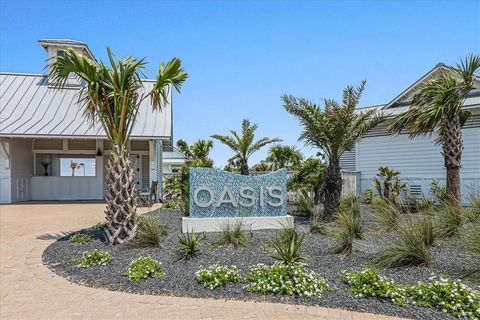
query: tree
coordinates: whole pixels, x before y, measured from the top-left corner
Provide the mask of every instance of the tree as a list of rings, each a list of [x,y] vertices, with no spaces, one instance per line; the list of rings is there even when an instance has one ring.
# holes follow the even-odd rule
[[[250,171],[255,172],[267,172],[272,170],[272,168],[270,164],[266,161],[263,160],[258,163],[252,166],[250,170]]]
[[[312,146],[318,148],[326,155],[328,162],[325,172],[325,179],[322,188],[324,203],[324,216],[328,219],[332,218],[339,206],[342,184],[339,162],[340,157],[344,152],[352,149],[355,143],[362,135],[382,121],[382,117],[375,114],[375,110],[355,111],[365,87],[366,81],[362,81],[359,87],[355,88],[349,86],[344,89],[342,103],[329,99],[325,99],[323,109],[316,104],[306,99],[285,95],[282,98],[285,110],[298,118],[303,130],[299,138],[308,146]]]
[[[136,228],[136,189],[134,182],[134,173],[126,148],[130,133],[135,122],[139,107],[142,101],[149,99],[153,109],[162,108],[166,103],[172,86],[178,93],[188,76],[181,66],[181,61],[175,58],[165,64],[161,62],[158,74],[151,89],[147,90],[144,86],[142,70],[145,68],[146,62],[132,57],[127,57],[123,59],[116,59],[109,48],[107,50],[110,66],[93,60],[70,49],[66,49],[64,56],[56,56],[50,67],[50,77],[58,88],[63,88],[71,73],[79,80],[84,83],[79,92],[79,100],[82,104],[86,115],[91,121],[100,123],[113,146],[111,154],[106,166],[106,218],[108,225],[106,233],[110,243],[115,244],[122,243],[130,239],[134,236]]]
[[[324,180],[324,174],[325,164],[321,160],[314,158],[308,158],[301,163],[299,167],[297,172],[289,179],[288,185],[289,189],[297,190],[302,192],[304,196],[308,196],[308,192],[313,192],[313,197],[315,204],[319,204],[321,197],[321,191]]]
[[[257,123],[252,125],[248,119],[244,119],[242,123],[242,133],[241,137],[235,130],[229,130],[232,136],[222,135],[212,135],[211,137],[221,142],[226,145],[235,152],[235,155],[228,160],[233,162],[238,160],[240,163],[240,173],[243,175],[249,175],[248,158],[255,152],[266,145],[281,141],[280,139],[276,138],[272,139],[268,138],[262,138],[255,142],[254,143],[255,132],[258,127]]]
[[[185,140],[181,139],[177,141],[177,146],[180,151],[187,157],[193,160],[199,160],[206,161],[211,160],[209,156],[210,156],[210,152],[213,148],[213,141],[200,139],[195,142],[190,146],[188,144]]]
[[[289,170],[293,170],[299,167],[302,160],[303,160],[303,156],[301,152],[294,146],[273,145],[269,150],[266,160],[267,162],[271,163],[272,170],[277,170],[282,168],[286,168]]]
[[[406,187],[406,183],[402,183],[400,177],[400,172],[390,168],[386,166],[382,167],[379,167],[377,175],[378,178],[374,177],[372,180],[372,184],[373,184],[377,192],[380,197],[389,201],[396,203],[398,198],[400,194]]]
[[[444,165],[446,169],[447,195],[451,203],[456,206],[461,206],[461,195],[460,178],[461,158],[463,149],[462,128],[466,121],[470,116],[470,111],[462,109],[466,98],[474,86],[480,66],[480,56],[471,54],[454,67],[442,70],[440,75],[435,79],[427,82],[421,86],[418,93],[414,96],[411,107],[406,111],[393,118],[390,124],[390,129],[397,134],[406,129],[411,138],[436,132],[435,143],[442,145],[442,153],[444,157]]]

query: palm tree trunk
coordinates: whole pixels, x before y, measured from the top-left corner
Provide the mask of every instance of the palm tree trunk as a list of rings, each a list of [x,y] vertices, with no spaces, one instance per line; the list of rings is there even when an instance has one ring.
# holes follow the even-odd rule
[[[463,144],[460,119],[457,115],[454,118],[446,122],[444,133],[442,149],[444,149],[442,153],[444,157],[446,172],[446,180],[447,196],[453,206],[461,207],[461,184],[460,179],[461,157],[463,149]]]
[[[338,208],[340,204],[340,200],[342,185],[342,180],[341,176],[340,167],[337,161],[330,161],[326,169],[325,176],[325,181],[323,186],[324,204],[324,218],[328,220],[332,219]]]
[[[240,170],[241,170],[241,175],[249,175],[249,169],[248,164],[245,160],[245,162],[242,162]]]
[[[109,160],[106,166],[107,174],[106,202],[107,204],[105,211],[108,228],[106,232],[109,242],[113,244],[119,244],[129,240],[135,235],[136,227],[136,187],[134,181],[134,172],[127,152],[124,147],[115,144]]]

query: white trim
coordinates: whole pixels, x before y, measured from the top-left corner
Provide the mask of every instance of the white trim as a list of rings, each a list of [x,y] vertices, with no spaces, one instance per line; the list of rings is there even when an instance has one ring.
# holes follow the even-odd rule
[[[237,223],[243,223],[243,224],[247,230],[277,229],[282,229],[286,227],[294,227],[294,217],[289,215],[285,216],[272,216],[250,217],[226,217],[204,218],[182,217],[182,232],[219,232],[227,225],[234,225]]]

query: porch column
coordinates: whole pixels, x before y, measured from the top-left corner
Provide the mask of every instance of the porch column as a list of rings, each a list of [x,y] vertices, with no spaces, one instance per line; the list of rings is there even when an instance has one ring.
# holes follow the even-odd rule
[[[157,188],[157,199],[161,199],[163,195],[163,142],[160,140],[154,140],[155,146],[155,158],[154,156],[155,162],[156,176],[155,176],[157,183],[158,181]]]

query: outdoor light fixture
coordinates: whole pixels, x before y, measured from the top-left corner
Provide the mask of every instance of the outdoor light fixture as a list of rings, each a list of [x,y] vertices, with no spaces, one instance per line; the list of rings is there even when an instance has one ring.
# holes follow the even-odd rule
[[[96,156],[102,156],[102,153],[100,149],[98,147],[97,151]]]

